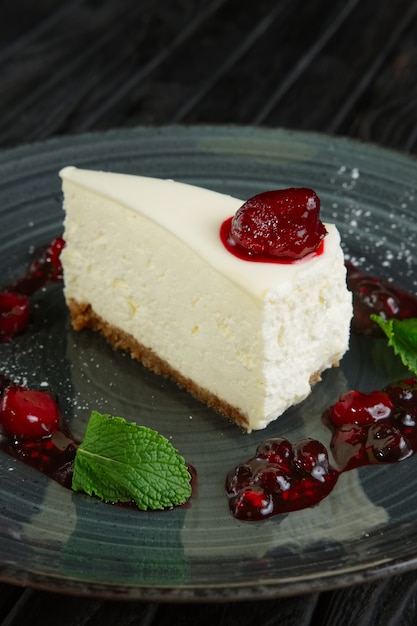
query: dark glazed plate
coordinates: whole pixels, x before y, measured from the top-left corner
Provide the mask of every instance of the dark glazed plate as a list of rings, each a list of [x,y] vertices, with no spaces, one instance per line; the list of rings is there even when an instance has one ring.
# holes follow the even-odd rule
[[[380,341],[354,338],[340,368],[329,372],[302,405],[290,411],[265,431],[247,435],[203,406],[174,385],[154,375],[89,332],[75,333],[70,328],[60,285],[54,285],[36,297],[33,329],[12,343],[0,345],[0,372],[34,388],[49,383],[59,395],[62,410],[74,434],[82,438],[91,409],[105,411],[153,427],[168,437],[198,472],[198,492],[189,507],[163,512],[144,513],[105,504],[81,494],[75,494],[0,452],[0,580],[67,592],[108,597],[191,601],[274,597],[359,582],[417,566],[417,511],[415,503],[417,456],[395,466],[372,467],[342,475],[333,493],[317,507],[256,523],[238,522],[229,515],[223,484],[227,471],[253,454],[258,443],[268,436],[285,436],[294,442],[306,436],[317,437],[328,446],[329,434],[320,422],[321,411],[351,386],[366,391],[391,381],[399,372],[397,363]],[[339,225],[347,258],[367,269],[414,291],[416,284],[414,259],[417,240],[417,164],[411,158],[371,146],[331,137],[278,130],[228,127],[144,128],[54,140],[0,153],[0,257],[3,286],[23,273],[34,247],[46,244],[62,231],[63,218],[58,170],[67,164],[182,180],[245,198],[265,189],[292,186],[315,187],[322,200],[324,218]]]

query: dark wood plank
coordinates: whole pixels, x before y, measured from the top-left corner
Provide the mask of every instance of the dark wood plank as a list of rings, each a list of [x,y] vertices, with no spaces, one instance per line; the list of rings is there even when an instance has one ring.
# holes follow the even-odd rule
[[[6,584],[0,582],[0,624],[3,624],[3,622],[10,613],[18,601],[22,594],[24,590],[21,588]]]
[[[333,626],[337,624],[353,624],[357,626],[415,626],[417,618],[417,575],[415,571],[406,574],[390,577],[362,585],[358,585],[334,592],[323,593],[317,607],[312,626]]]
[[[32,34],[25,20],[19,37],[16,15],[13,20],[16,45],[9,41],[0,52],[2,95],[0,103],[0,145],[7,146],[59,134],[112,127],[178,122],[195,123],[262,123],[267,125],[341,132],[408,150],[416,151],[416,99],[417,47],[415,36],[417,2],[408,0],[329,1],[306,3],[301,0],[260,0],[243,8],[238,0],[213,0],[202,7],[197,0],[172,0],[113,3],[108,0],[99,3],[73,1],[70,13],[51,12],[47,2],[29,13],[35,21]],[[7,63],[1,61],[1,52],[7,56]]]
[[[319,595],[315,594],[300,597],[266,601],[218,604],[186,605],[180,608],[170,605],[161,605],[155,617],[155,626],[172,626],[173,618],[178,626],[189,626],[193,625],[204,626],[241,626],[245,624],[268,626],[310,626]]]
[[[225,625],[230,626],[241,626],[245,624],[262,624],[262,626],[309,626],[317,606],[319,594],[257,602],[247,601],[236,603],[161,604],[134,602],[101,601],[93,599],[74,597],[28,589],[19,590],[13,587],[4,585],[0,592],[4,591],[11,598],[8,606],[0,615],[0,626],[34,626],[38,624],[45,626],[111,626],[142,626],[166,626],[179,625],[190,626],[194,624],[201,626]],[[13,597],[19,591],[19,597]]]

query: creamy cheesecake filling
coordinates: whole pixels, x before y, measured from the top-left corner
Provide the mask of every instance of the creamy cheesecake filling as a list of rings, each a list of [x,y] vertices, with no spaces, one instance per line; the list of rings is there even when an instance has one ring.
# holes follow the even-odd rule
[[[236,258],[225,249],[219,238],[219,225],[242,204],[242,200],[175,182],[66,168],[62,172],[66,214],[65,233],[66,247],[62,254],[66,298],[74,310],[90,310],[90,317],[103,320],[113,333],[120,331],[155,354],[159,361],[167,364],[170,375],[205,402],[210,394],[216,401],[216,409],[245,425],[247,431],[263,428],[290,406],[303,400],[310,392],[312,379],[339,360],[347,349],[351,314],[351,298],[345,287],[345,271],[338,232],[334,226],[328,224],[324,253],[308,261],[291,264],[250,263]]]

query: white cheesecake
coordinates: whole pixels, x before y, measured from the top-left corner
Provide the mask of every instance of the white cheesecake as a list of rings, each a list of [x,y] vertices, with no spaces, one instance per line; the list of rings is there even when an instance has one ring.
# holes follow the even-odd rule
[[[219,235],[220,225],[242,205],[243,200],[178,182],[121,174],[83,170],[68,166],[60,172],[63,181],[66,246],[61,256],[64,274],[65,295],[75,330],[90,327],[101,333],[116,347],[126,350],[155,372],[172,378],[197,398],[249,431],[263,429],[290,407],[306,398],[324,370],[337,364],[347,349],[352,311],[351,297],[346,287],[344,260],[336,227],[327,223],[322,253],[296,263],[259,263],[240,259],[226,249]]]

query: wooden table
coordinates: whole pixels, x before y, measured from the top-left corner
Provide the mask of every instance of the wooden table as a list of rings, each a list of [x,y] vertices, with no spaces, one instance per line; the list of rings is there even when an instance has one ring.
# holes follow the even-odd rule
[[[254,2],[238,0],[123,0],[69,0],[65,2],[17,0],[3,3],[0,15],[0,148],[5,148],[52,137],[108,128],[171,124],[240,124],[312,130],[357,138],[410,153],[417,154],[417,0],[258,0]],[[62,625],[192,624],[233,624],[316,625],[415,624],[417,620],[417,573],[411,572],[339,590],[283,599],[226,604],[182,605],[147,603],[123,603],[71,597],[0,583],[0,625],[11,626],[58,624]]]

